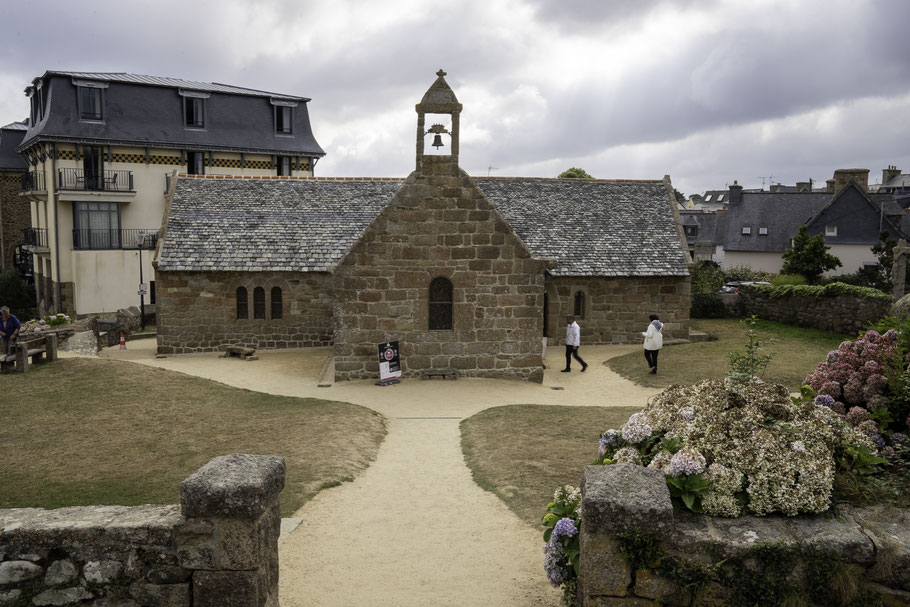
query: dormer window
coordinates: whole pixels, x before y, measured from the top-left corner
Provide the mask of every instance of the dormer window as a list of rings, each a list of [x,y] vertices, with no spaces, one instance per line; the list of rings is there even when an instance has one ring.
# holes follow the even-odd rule
[[[103,121],[103,89],[84,86],[79,86],[78,92],[80,119],[82,120]]]
[[[768,228],[766,227],[759,227],[759,235],[768,235]]]
[[[751,235],[751,226],[743,226],[742,229],[742,234],[745,235]]]
[[[276,134],[289,135],[293,135],[294,109],[297,105],[297,102],[272,98],[271,102],[274,108],[274,126]]]
[[[825,236],[828,237],[836,237],[837,235],[837,226],[835,225],[826,225],[825,228]]]
[[[686,236],[691,237],[697,237],[698,231],[698,225],[689,225],[684,227]]]
[[[183,111],[184,125],[188,128],[200,129],[205,128],[205,101],[211,94],[201,92],[179,89],[178,92],[183,99]]]

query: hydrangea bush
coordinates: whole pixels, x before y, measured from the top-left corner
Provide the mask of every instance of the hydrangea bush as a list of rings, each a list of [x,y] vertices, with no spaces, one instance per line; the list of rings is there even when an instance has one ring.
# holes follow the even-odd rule
[[[547,512],[541,522],[546,528],[544,535],[544,567],[549,583],[555,587],[563,587],[563,600],[566,605],[575,605],[576,581],[578,576],[580,509],[581,489],[566,485],[556,489],[553,501],[547,507]]]
[[[828,355],[805,380],[805,384],[818,393],[815,402],[832,410],[852,426],[867,435],[887,459],[898,460],[906,451],[900,448],[910,421],[908,414],[908,379],[910,375],[906,369],[906,354],[900,343],[900,334],[893,329],[881,334],[876,331],[869,331],[855,341],[846,341]]]
[[[732,517],[748,513],[762,516],[776,511],[792,516],[802,512],[822,512],[828,509],[838,454],[848,449],[873,456],[878,452],[871,438],[822,403],[809,399],[791,399],[785,387],[758,381],[744,382],[709,380],[690,386],[674,386],[655,397],[644,411],[634,414],[620,430],[608,430],[601,435],[597,464],[631,463],[661,470],[665,474],[672,496],[680,498],[687,507],[707,514]]]

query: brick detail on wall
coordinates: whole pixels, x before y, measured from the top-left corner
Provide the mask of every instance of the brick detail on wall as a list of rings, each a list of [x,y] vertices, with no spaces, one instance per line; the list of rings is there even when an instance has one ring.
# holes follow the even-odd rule
[[[0,255],[0,269],[5,270],[14,267],[14,253],[16,248],[24,243],[23,231],[31,226],[30,202],[20,194],[22,171],[0,171],[0,231],[2,231],[2,255]]]
[[[378,378],[377,344],[388,341],[400,341],[403,376],[417,376],[429,369],[454,369],[462,376],[542,381],[543,302],[546,261],[535,259],[471,180],[456,164],[443,158],[424,159],[423,171],[412,174],[399,192],[337,266],[334,274],[335,306],[335,338],[334,355],[336,380]],[[441,276],[451,281],[453,288],[453,330],[428,330],[428,291],[431,280]]]
[[[667,276],[659,277],[553,277],[547,284],[548,306],[548,334],[552,342],[564,343],[567,314],[573,313],[575,292],[581,291],[585,294],[584,317],[576,319],[580,327],[582,345],[642,343],[641,332],[646,330],[650,314],[657,314],[664,324],[663,333],[665,339],[689,339],[690,277]]]
[[[329,346],[332,342],[332,306],[333,298],[330,274],[324,273],[258,272],[243,273],[239,272],[156,272],[157,339],[159,353],[173,354],[222,350],[226,345],[241,345],[254,348],[273,349]],[[263,287],[266,295],[266,320],[254,320],[253,297],[255,287]],[[236,291],[239,286],[246,287],[248,296],[248,319],[237,319]],[[282,289],[282,319],[271,319],[271,289],[276,286]]]

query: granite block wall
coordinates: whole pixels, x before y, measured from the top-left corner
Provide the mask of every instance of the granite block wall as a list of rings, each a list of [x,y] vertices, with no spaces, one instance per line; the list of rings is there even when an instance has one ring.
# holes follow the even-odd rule
[[[259,272],[156,272],[156,295],[158,352],[166,354],[215,351],[229,345],[240,345],[255,348],[273,349],[328,346],[332,344],[333,326],[332,316],[333,296],[331,276],[326,273]],[[254,319],[254,290],[257,286],[265,290],[265,319]],[[237,288],[243,286],[247,291],[248,319],[237,319]],[[272,318],[272,287],[280,287],[282,294],[282,318]]]
[[[0,269],[5,270],[13,267],[15,249],[24,243],[23,230],[31,226],[30,202],[20,195],[22,171],[0,171],[0,242],[2,246],[0,253]]]
[[[336,381],[378,377],[377,343],[400,341],[403,376],[417,376],[430,369],[455,369],[458,375],[542,381],[543,310],[545,271],[550,262],[535,258],[464,172],[448,157],[425,157],[421,171],[413,173],[401,190],[337,266],[334,274],[335,362]],[[429,283],[438,276],[450,280],[453,288],[452,330],[429,330]]]
[[[746,316],[754,315],[760,318],[794,325],[819,329],[845,335],[854,335],[867,329],[870,325],[889,313],[891,302],[889,298],[876,299],[847,295],[835,297],[805,297],[801,296],[771,297],[765,289],[746,287],[739,289],[738,295],[741,300],[741,308]]]

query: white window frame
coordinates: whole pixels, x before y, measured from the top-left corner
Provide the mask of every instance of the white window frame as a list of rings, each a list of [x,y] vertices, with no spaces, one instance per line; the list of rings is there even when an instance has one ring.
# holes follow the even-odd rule
[[[837,237],[838,234],[836,225],[825,225],[825,237]]]

